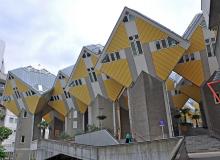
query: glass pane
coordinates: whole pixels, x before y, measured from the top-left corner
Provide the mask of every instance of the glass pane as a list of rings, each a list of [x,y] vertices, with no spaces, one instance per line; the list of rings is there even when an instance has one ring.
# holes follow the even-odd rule
[[[133,54],[133,55],[137,55],[137,54],[134,42],[131,42],[131,46]]]
[[[136,41],[136,42],[138,49],[139,54],[142,54],[143,53],[140,41]]]

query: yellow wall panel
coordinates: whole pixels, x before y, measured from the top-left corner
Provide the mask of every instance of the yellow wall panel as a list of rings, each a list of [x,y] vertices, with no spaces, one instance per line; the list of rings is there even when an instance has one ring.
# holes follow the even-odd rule
[[[174,95],[173,98],[172,96],[174,105],[177,109],[181,109],[187,101],[188,101],[189,97],[183,94],[178,94],[180,95]]]
[[[75,99],[77,106],[76,106],[79,112],[81,113],[85,113],[87,109],[88,106],[79,100],[77,99]]]
[[[81,85],[83,86],[79,86],[71,87],[69,91],[71,95],[77,98],[81,101],[87,105],[89,105],[91,103],[91,99],[87,85]]]
[[[30,112],[34,114],[38,105],[38,104],[40,97],[36,96],[27,96],[29,97],[25,97],[25,101]]]
[[[202,62],[200,60],[197,60],[193,61],[189,61],[191,62],[177,64],[174,70],[176,72],[186,79],[192,82],[198,86],[201,86],[202,82],[203,84],[204,79],[204,75]]]
[[[52,95],[58,95],[63,94],[63,89],[61,83],[61,81],[60,80],[56,80],[56,82],[53,90]]]
[[[166,83],[167,91],[171,91],[174,90],[174,81],[170,79],[167,79],[165,83]]]
[[[119,95],[123,87],[123,86],[116,82],[116,81],[109,79],[108,79],[104,81],[104,85],[109,99],[113,101],[115,101]]]
[[[153,41],[167,38],[169,36],[166,33],[161,31],[161,30],[147,22],[142,19],[138,18],[136,18],[136,24],[140,39],[141,42],[144,43],[150,42]]]
[[[162,80],[166,80],[177,63],[182,56],[185,50],[181,47],[178,44],[177,46],[164,49],[162,49],[152,53],[153,63],[155,67],[156,73]]]
[[[185,85],[180,88],[181,92],[185,94],[196,101],[196,102],[200,103],[201,101],[201,97],[200,88],[195,85]]]
[[[102,65],[101,71],[107,74],[108,75],[117,82],[123,85],[124,86],[129,87],[132,81],[131,72],[130,74],[129,66],[127,60],[124,59],[122,60],[123,59],[115,61],[108,63],[106,63]]]
[[[44,120],[49,123],[53,120],[53,117],[52,117],[50,112],[48,113],[44,116],[43,117]]]
[[[91,58],[93,65],[95,66],[98,60],[98,58],[94,55],[92,55]]]
[[[66,107],[65,106],[65,102],[63,100],[60,100],[56,101],[49,101],[49,103],[47,103],[59,113],[65,116],[68,112]]]
[[[77,79],[85,77],[89,76],[88,75],[86,66],[82,58],[80,56],[80,59],[78,65],[77,65],[74,73],[73,74],[72,80],[73,79]]]
[[[125,24],[122,22],[121,22],[118,27],[116,31],[111,40],[110,44],[108,46],[106,51],[109,53],[118,51],[125,48],[129,48],[130,46],[128,39],[127,32],[126,34]]]
[[[27,87],[28,86],[24,84],[24,83],[17,79],[15,79],[16,85],[18,88],[19,92],[25,92],[29,90],[29,88]]]
[[[10,80],[7,80],[4,90],[4,94],[2,95],[8,96],[13,95],[14,92],[13,91],[12,84],[11,86]]]
[[[189,41],[190,41],[190,46],[186,52],[187,53],[193,53],[197,51],[200,51],[205,49],[205,44],[204,40],[203,31],[201,26],[198,26],[192,35]]]
[[[10,101],[4,102],[3,105],[4,106],[8,109],[14,114],[17,116],[19,115],[20,111],[20,110],[17,106],[15,101],[11,100]]]

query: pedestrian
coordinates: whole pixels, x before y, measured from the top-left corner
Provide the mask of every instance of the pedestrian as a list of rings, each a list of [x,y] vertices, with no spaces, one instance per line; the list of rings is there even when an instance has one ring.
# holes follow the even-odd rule
[[[130,133],[127,133],[126,135],[126,139],[125,143],[131,143],[131,140],[132,138]]]

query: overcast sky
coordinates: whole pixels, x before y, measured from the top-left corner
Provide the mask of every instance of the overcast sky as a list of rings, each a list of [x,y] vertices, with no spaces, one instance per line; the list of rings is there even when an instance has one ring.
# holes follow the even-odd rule
[[[5,59],[6,71],[30,65],[37,66],[39,64],[56,75],[59,69],[74,64],[83,46],[91,44],[105,44],[112,30],[124,7],[125,6],[136,10],[153,19],[177,33],[182,35],[196,13],[201,12],[201,0],[0,0],[0,39],[6,42]]]

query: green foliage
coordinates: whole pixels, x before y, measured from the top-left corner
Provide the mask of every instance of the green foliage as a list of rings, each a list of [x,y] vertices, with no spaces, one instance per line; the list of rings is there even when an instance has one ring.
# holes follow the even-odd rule
[[[44,129],[48,128],[49,125],[47,121],[43,120],[38,124],[38,126],[40,129]]]
[[[93,124],[92,125],[88,125],[87,128],[88,128],[88,132],[92,132],[100,130],[101,129]]]
[[[59,137],[59,138],[63,140],[67,140],[72,138],[73,137],[68,134],[64,132],[62,132]]]
[[[5,150],[1,145],[0,148],[0,159],[5,159],[7,155],[6,156]]]
[[[12,130],[6,127],[2,126],[0,126],[0,140],[1,142],[6,139],[12,134]],[[4,159],[7,155],[6,156],[5,150],[1,145],[0,148],[0,159]]]
[[[2,126],[0,126],[0,140],[1,142],[6,139],[12,134],[12,130],[6,127]]]

